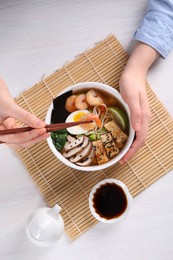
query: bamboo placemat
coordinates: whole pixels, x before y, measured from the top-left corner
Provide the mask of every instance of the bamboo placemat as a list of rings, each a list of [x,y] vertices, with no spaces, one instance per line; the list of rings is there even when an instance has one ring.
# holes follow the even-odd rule
[[[106,178],[117,178],[126,184],[133,197],[134,197],[173,168],[173,121],[171,117],[154,93],[148,84],[146,84],[147,92],[151,108],[151,121],[147,141],[144,147],[126,164],[122,166],[117,164],[103,171],[91,172],[85,172],[72,169],[61,163],[53,154],[50,150],[46,142],[41,143],[29,148],[20,149],[16,151],[19,156],[27,168],[29,173],[39,190],[47,204],[51,207],[57,202],[63,209],[62,214],[65,224],[65,231],[72,240],[82,234],[97,222],[93,217],[90,212],[88,204],[88,196],[93,186],[98,182]],[[16,100],[19,105],[25,109],[35,114],[39,117],[44,120],[48,108],[50,104],[60,91],[69,86],[78,82],[91,81],[101,82],[109,85],[117,89],[120,76],[128,58],[128,56],[120,44],[113,35],[111,35],[91,49],[87,51],[42,81],[20,95]]]

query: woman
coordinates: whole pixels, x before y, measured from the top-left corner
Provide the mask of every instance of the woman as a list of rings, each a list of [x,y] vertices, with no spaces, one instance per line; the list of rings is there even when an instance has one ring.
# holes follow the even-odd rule
[[[120,162],[122,164],[128,161],[144,144],[147,136],[150,117],[150,111],[145,86],[145,81],[147,72],[152,63],[156,60],[159,55],[165,58],[173,47],[173,1],[169,0],[150,0],[148,4],[147,12],[140,26],[134,35],[134,39],[137,41],[135,46],[120,79],[120,91],[124,100],[128,105],[131,112],[131,119],[132,125],[136,133],[136,139],[127,153]],[[17,106],[12,98],[4,81],[0,80],[0,129],[15,127],[15,118],[20,120],[30,126],[38,128],[29,132],[12,135],[1,136],[0,140],[6,142],[8,146],[19,147],[29,146],[47,138],[48,136],[45,129],[45,123],[40,120],[33,115]]]

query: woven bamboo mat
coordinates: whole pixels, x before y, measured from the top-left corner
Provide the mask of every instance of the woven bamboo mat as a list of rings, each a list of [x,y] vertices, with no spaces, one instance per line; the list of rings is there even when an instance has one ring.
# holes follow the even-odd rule
[[[97,222],[93,217],[90,212],[88,204],[88,196],[93,186],[98,182],[106,178],[117,178],[125,183],[133,197],[134,197],[173,168],[173,120],[156,96],[148,84],[146,86],[151,108],[151,120],[147,142],[143,148],[126,164],[122,166],[117,164],[105,170],[96,172],[84,172],[72,169],[64,165],[53,155],[48,146],[46,141],[29,148],[20,149],[16,151],[19,156],[27,168],[29,173],[39,190],[47,204],[51,207],[57,202],[63,209],[62,214],[65,224],[65,231],[72,240],[76,238],[90,228]],[[111,35],[91,49],[85,52],[74,60],[42,81],[20,95],[16,100],[19,105],[25,109],[35,114],[42,119],[44,119],[48,108],[53,98],[55,98],[60,91],[73,84],[86,81],[93,81],[105,83],[117,89],[120,76],[128,58],[126,53],[115,37]]]

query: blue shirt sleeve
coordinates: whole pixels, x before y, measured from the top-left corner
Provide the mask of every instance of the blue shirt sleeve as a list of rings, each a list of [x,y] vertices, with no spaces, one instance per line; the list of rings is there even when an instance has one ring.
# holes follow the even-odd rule
[[[134,35],[134,39],[143,42],[148,45],[155,49],[163,58],[166,58],[169,53],[173,48],[173,0],[150,0],[148,4],[147,11],[147,12],[140,26],[137,30]]]

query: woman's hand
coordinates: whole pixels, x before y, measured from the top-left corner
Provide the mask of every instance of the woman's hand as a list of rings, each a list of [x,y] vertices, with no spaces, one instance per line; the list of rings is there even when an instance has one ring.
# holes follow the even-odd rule
[[[16,124],[16,123],[15,119],[19,120],[25,123],[25,124],[34,128],[37,128],[30,131],[22,133],[4,135],[0,135],[0,141],[4,142],[8,145],[15,148],[20,147],[31,146],[34,144],[46,139],[49,135],[46,131],[45,127],[45,123],[34,115],[23,109],[16,104],[14,100],[11,96],[9,92],[8,88],[6,84],[2,78],[0,78],[0,130],[13,128],[20,127],[20,125]]]
[[[145,81],[147,72],[149,68],[158,56],[158,53],[154,49],[147,45],[143,43],[138,43],[134,49],[121,76],[120,83],[119,82],[120,88],[120,92],[122,97],[129,107],[131,115],[131,123],[134,130],[136,134],[136,137],[131,147],[128,151],[120,161],[120,164],[127,162],[144,144],[147,137],[149,125],[150,117],[150,111],[149,104],[146,91]]]
[[[129,107],[131,116],[131,123],[136,135],[135,139],[131,147],[122,159],[121,158],[120,164],[124,164],[123,163],[128,161],[144,144],[147,137],[148,130],[149,126],[150,116],[150,109],[145,87],[145,77],[136,71],[133,70],[133,71],[126,73],[123,74],[120,81],[120,92],[122,96],[122,97]]]

